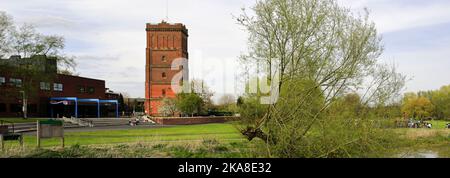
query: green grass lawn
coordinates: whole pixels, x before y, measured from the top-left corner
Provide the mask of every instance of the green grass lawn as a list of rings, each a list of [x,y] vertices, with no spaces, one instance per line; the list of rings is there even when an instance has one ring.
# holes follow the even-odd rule
[[[138,129],[128,130],[116,130],[108,131],[108,130],[84,132],[69,132],[65,133],[65,143],[67,146],[76,145],[88,145],[109,144],[132,143],[143,143],[166,142],[182,142],[201,141],[205,139],[215,139],[225,141],[244,140],[242,136],[232,124],[208,124],[204,125],[199,125],[181,126],[161,128]],[[60,140],[56,138],[44,139],[41,142],[41,146],[46,147],[52,147],[60,145]],[[36,136],[26,135],[24,138],[25,147],[36,147]],[[7,144],[17,146],[17,143],[13,142]]]
[[[432,120],[434,121],[427,121],[430,122],[432,124],[434,129],[442,129],[446,128],[446,124],[450,123],[450,121],[436,120]]]
[[[18,123],[34,123],[38,120],[42,120],[45,118],[30,118],[26,119],[20,118],[0,118],[0,120],[7,121],[6,123],[5,121],[5,124],[9,124],[7,122]]]
[[[36,137],[31,135],[24,135],[25,150],[21,150],[17,141],[10,141],[6,142],[6,152],[2,155],[0,152],[0,157],[18,156],[23,157],[113,157],[206,157],[254,157],[255,151],[250,150],[256,144],[261,143],[257,141],[248,142],[230,122],[224,124],[211,124],[199,125],[179,126],[160,128],[137,129],[129,130],[117,130],[107,131],[107,130],[83,132],[69,132],[65,133],[65,141],[66,149],[60,149],[60,141],[58,138],[48,139],[44,139],[40,142],[43,149],[36,149]]]

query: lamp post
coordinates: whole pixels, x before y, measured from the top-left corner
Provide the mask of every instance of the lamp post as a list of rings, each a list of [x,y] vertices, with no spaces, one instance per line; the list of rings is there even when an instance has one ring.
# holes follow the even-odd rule
[[[20,91],[21,94],[22,92],[22,104],[23,118],[25,119],[29,118],[27,116],[27,100],[25,95],[25,91]]]

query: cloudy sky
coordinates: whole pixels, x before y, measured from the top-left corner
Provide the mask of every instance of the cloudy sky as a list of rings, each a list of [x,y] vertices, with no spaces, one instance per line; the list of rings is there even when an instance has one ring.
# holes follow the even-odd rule
[[[106,86],[116,91],[125,92],[134,97],[143,97],[145,75],[144,71],[145,61],[145,24],[149,22],[156,23],[166,18],[167,10],[167,0],[0,0],[0,11],[5,11],[14,18],[17,23],[25,23],[34,24],[41,33],[62,35],[67,39],[66,53],[76,56],[78,64],[76,71],[82,76],[106,80]],[[384,62],[395,63],[400,71],[412,79],[407,84],[407,91],[431,90],[450,83],[450,0],[339,0],[342,5],[350,7],[355,11],[359,11],[366,7],[371,10],[371,18],[375,23],[384,40],[385,52],[381,58]],[[232,15],[239,15],[242,7],[249,7],[256,1],[252,0],[169,0],[168,5],[169,22],[183,22],[189,29],[190,77],[204,79],[216,94],[216,98],[225,93],[237,93],[235,84],[237,63],[236,58],[246,50],[246,33],[235,22]]]

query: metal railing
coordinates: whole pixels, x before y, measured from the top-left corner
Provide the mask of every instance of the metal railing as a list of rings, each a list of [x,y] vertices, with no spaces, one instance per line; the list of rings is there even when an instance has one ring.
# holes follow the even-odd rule
[[[73,117],[69,118],[62,117],[64,118],[60,118],[56,119],[59,120],[70,123],[84,127],[94,127],[94,125],[92,121],[78,118]]]
[[[14,122],[12,122],[4,120],[0,120],[0,125],[3,126],[5,122],[6,123],[10,123],[8,124],[12,126],[12,133],[16,132],[15,131],[15,127]]]

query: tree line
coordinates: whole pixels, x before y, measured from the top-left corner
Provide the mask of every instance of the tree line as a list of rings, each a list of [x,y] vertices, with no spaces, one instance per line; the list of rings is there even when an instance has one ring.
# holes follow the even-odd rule
[[[450,120],[450,85],[446,85],[448,86],[443,86],[437,90],[426,91],[422,91],[415,93],[411,92],[409,93],[405,93],[404,96],[401,109],[405,116],[409,118],[420,119],[424,119],[428,118],[433,119]]]
[[[162,115],[166,117],[179,116],[184,116],[188,117],[197,116],[209,116],[213,115],[218,116],[231,116],[237,113],[238,109],[236,103],[237,101],[233,95],[229,94],[224,94],[219,98],[218,103],[214,103],[212,100],[214,93],[204,81],[196,79],[193,79],[190,83],[190,92],[184,92],[176,94],[174,98],[165,97],[161,100],[161,104],[157,111]]]

